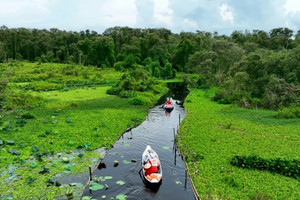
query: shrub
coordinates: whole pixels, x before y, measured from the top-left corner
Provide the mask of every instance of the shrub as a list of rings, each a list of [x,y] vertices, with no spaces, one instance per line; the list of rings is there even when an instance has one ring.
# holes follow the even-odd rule
[[[119,87],[113,87],[109,89],[105,92],[108,94],[113,95],[119,95],[122,89]]]
[[[284,118],[288,119],[295,118],[300,118],[300,107],[292,106],[288,107],[284,107],[279,110],[276,116],[276,118]]]
[[[243,168],[249,169],[266,170],[271,172],[280,174],[285,176],[290,177],[297,179],[300,179],[300,161],[298,160],[284,160],[279,158],[275,159],[266,159],[259,157],[255,155],[247,156],[240,156],[236,155],[238,156],[234,156],[230,162],[231,165]]]
[[[139,97],[135,97],[129,100],[129,103],[133,105],[151,105],[151,101],[150,99],[146,97],[138,96]]]
[[[42,98],[39,96],[35,96],[27,93],[21,92],[16,92],[18,93],[13,93],[7,96],[6,101],[3,107],[6,109],[10,110],[18,108],[31,108],[39,106],[42,102]]]
[[[64,87],[64,85],[60,84],[45,82],[34,82],[32,83],[31,83],[25,86],[23,89],[28,90],[41,91],[45,91],[56,90],[63,89]]]
[[[119,96],[123,98],[127,98],[136,97],[137,95],[137,93],[133,91],[129,90],[128,91],[124,90],[122,90],[119,94]]]
[[[28,112],[27,112],[21,115],[22,120],[23,119],[36,119],[36,117],[32,114]]]

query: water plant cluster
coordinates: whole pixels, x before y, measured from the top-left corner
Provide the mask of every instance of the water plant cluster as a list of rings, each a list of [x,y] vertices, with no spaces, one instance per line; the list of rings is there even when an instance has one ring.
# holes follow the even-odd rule
[[[299,131],[300,119],[293,119],[277,118],[278,111],[262,110],[251,110],[239,108],[231,105],[222,105],[212,101],[211,98],[217,90],[213,88],[209,90],[190,89],[190,93],[185,102],[185,107],[187,111],[187,115],[181,124],[180,128],[180,132],[177,138],[181,151],[187,163],[190,170],[190,175],[199,194],[202,199],[298,199],[300,195],[299,190],[299,162],[300,148],[299,144],[300,138]]]
[[[243,168],[250,169],[265,170],[276,173],[280,174],[300,180],[300,161],[298,160],[284,160],[279,158],[275,159],[266,159],[259,157],[255,155],[250,155],[252,156],[234,156],[230,162],[232,165]]]
[[[125,130],[140,123],[144,120],[150,105],[133,105],[129,103],[129,99],[106,94],[107,90],[120,79],[121,73],[110,69],[98,69],[94,67],[86,68],[87,67],[65,64],[57,64],[21,63],[1,64],[1,71],[8,74],[9,80],[5,88],[5,94],[1,103],[0,126],[0,199],[33,199],[78,198],[81,193],[88,178],[88,166],[94,167],[103,156],[94,150],[102,147],[109,149]],[[63,182],[64,178],[76,174],[87,174],[82,178],[73,183]],[[152,100],[158,99],[162,94],[155,93]],[[167,88],[162,85],[162,92],[166,92]],[[92,85],[85,83],[93,83]]]

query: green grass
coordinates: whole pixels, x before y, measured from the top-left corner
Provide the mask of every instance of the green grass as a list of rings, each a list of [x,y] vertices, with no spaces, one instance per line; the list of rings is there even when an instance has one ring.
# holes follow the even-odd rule
[[[53,186],[47,187],[49,180],[53,180],[59,176],[88,172],[88,167],[96,163],[100,158],[99,154],[92,150],[102,147],[110,148],[126,129],[130,127],[135,126],[145,120],[150,105],[137,106],[129,104],[129,99],[106,94],[106,90],[111,86],[98,86],[98,81],[95,86],[90,87],[82,86],[78,87],[73,85],[66,90],[44,91],[36,91],[20,89],[14,82],[10,82],[10,90],[22,92],[29,95],[41,97],[43,103],[38,107],[34,107],[30,109],[15,109],[2,115],[0,125],[0,139],[5,143],[0,146],[0,199],[11,196],[15,199],[53,199],[58,196],[63,196],[70,191],[69,185],[64,185],[57,187]],[[10,78],[11,81],[16,80],[16,77],[23,77],[22,81],[31,76],[27,73],[35,67],[36,63],[19,63],[12,66],[4,65],[9,68],[12,67],[16,70]],[[106,83],[116,79],[120,76],[119,72],[114,72],[110,69],[99,71],[95,69],[101,77],[105,77],[102,81]],[[41,64],[49,67],[42,73],[48,73],[47,69],[52,70],[67,67],[67,65],[47,64]],[[167,91],[167,87],[163,86],[162,93],[153,94],[152,97],[157,100]],[[59,84],[72,78],[65,74]],[[13,149],[21,154],[15,155],[9,152]],[[34,119],[23,119],[22,116],[30,116]],[[79,75],[82,71],[81,66],[77,66]],[[9,145],[7,141],[14,141],[14,145]],[[47,172],[41,175],[41,172],[45,167]],[[63,161],[63,157],[67,158],[68,162]],[[82,190],[83,186],[79,186],[78,191]],[[48,82],[52,79],[45,79],[44,82]],[[26,73],[22,76],[20,71]]]
[[[230,161],[234,155],[256,155],[263,158],[270,159],[295,159],[300,160],[300,120],[294,119],[291,120],[275,118],[276,112],[264,110],[249,110],[238,108],[228,105],[221,105],[211,101],[209,97],[213,94],[214,90],[210,91],[192,90],[186,100],[185,107],[187,111],[187,116],[181,125],[178,137],[180,147],[182,152],[186,157],[193,181],[199,194],[202,199],[299,199],[300,195],[300,181],[277,174],[273,174],[266,171],[250,170],[238,168],[230,165]]]

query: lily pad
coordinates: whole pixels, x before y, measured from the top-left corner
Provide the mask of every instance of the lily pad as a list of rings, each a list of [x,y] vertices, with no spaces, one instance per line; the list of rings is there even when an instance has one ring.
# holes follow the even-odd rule
[[[165,150],[169,150],[171,148],[168,146],[163,146],[164,151]]]
[[[124,144],[125,147],[129,147],[131,145],[127,143]]]
[[[101,198],[104,199],[108,196],[105,195],[102,195]]]
[[[30,168],[34,168],[37,167],[37,163],[35,162],[31,162],[30,164]]]
[[[176,184],[181,185],[183,183],[180,181],[176,181]]]
[[[110,180],[114,177],[110,176],[105,176],[104,178],[107,180]]]
[[[127,196],[123,194],[120,194],[116,196],[116,199],[121,200],[126,200],[127,198]]]
[[[104,185],[99,184],[95,182],[90,182],[90,190],[94,191],[103,189],[104,187]]]
[[[119,180],[121,181],[117,181],[116,184],[120,185],[124,185],[125,183],[126,182]]]
[[[125,160],[123,160],[123,163],[126,164],[130,164],[132,162]]]
[[[91,200],[91,197],[87,196],[84,196],[80,199],[83,200]]]

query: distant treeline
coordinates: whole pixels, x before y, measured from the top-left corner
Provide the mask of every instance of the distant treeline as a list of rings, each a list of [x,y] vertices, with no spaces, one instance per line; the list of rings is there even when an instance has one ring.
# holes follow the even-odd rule
[[[269,33],[261,30],[245,31],[234,31],[230,36],[220,35],[214,33],[199,31],[194,33],[186,32],[175,34],[166,29],[141,29],[125,27],[115,27],[107,29],[101,34],[94,31],[69,32],[56,29],[44,30],[20,28],[8,28],[3,25],[0,29],[0,62],[9,62],[13,60],[26,60],[34,62],[47,62],[70,63],[103,67],[112,67],[122,71],[139,68],[145,70],[151,76],[161,79],[173,78],[176,72],[185,72],[196,76],[186,76],[185,80],[189,82],[192,86],[206,88],[215,85],[220,87],[213,99],[221,103],[235,103],[244,107],[263,107],[277,110],[281,106],[300,105],[300,30],[295,34],[289,28],[274,28]]]

